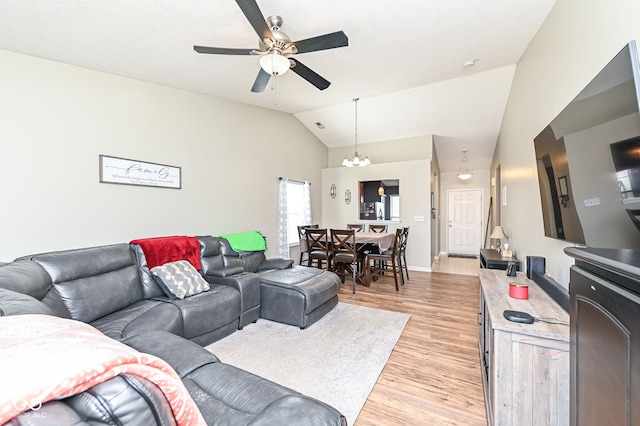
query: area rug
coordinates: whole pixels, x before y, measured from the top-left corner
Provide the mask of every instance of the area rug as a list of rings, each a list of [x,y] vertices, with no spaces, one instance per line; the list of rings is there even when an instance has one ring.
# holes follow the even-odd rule
[[[385,365],[410,316],[406,314],[343,303],[339,304],[321,319],[303,331],[297,327],[261,319],[239,331],[206,347],[223,362],[236,366],[329,404],[339,410],[347,419],[349,425],[353,425],[367,398]]]

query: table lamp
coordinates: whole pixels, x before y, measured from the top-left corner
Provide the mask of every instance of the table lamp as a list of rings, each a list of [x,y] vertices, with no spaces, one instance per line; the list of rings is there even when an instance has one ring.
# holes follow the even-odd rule
[[[490,236],[490,239],[495,239],[497,240],[496,249],[499,253],[500,251],[501,243],[500,239],[508,239],[508,237],[500,225],[494,227],[493,231]]]

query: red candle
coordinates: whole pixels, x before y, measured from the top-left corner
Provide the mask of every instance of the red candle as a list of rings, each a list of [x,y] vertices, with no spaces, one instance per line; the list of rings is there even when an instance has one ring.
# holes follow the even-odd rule
[[[518,299],[528,299],[528,284],[524,283],[514,282],[509,283],[509,296]]]

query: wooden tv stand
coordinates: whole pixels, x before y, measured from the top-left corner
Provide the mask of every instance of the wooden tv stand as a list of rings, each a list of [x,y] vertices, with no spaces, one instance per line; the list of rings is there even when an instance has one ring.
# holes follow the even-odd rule
[[[514,277],[508,277],[503,270],[479,269],[480,284],[479,347],[488,425],[531,425],[535,424],[568,425],[570,418],[570,370],[569,315],[536,284],[520,272]],[[526,324],[507,321],[502,313],[506,310],[522,311],[538,318],[554,318],[568,325],[561,325],[538,322]],[[526,282],[529,286],[529,300],[516,299],[509,297],[509,282]]]

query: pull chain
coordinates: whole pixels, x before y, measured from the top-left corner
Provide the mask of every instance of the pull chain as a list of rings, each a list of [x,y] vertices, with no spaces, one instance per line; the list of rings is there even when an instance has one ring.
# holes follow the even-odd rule
[[[276,81],[277,77],[277,74],[274,73],[273,78],[272,87],[271,85],[271,90],[274,91],[274,105],[277,105],[277,85]]]

